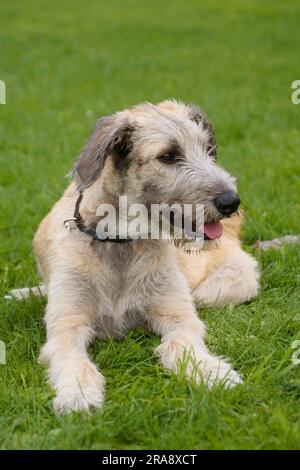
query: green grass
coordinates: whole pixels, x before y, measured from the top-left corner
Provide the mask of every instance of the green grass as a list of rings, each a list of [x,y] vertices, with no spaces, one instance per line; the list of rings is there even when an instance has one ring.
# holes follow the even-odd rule
[[[19,2],[15,0],[2,0],[0,26],[1,35],[0,78],[7,84],[7,104],[0,106],[0,157],[1,245],[0,338],[7,346],[7,365],[0,365],[0,448],[74,448],[99,449],[138,448],[259,449],[300,448],[300,367],[291,363],[291,342],[300,337],[299,288],[299,249],[295,246],[260,254],[262,285],[259,297],[249,304],[234,308],[206,309],[201,312],[209,331],[208,341],[212,350],[231,358],[235,366],[245,376],[245,384],[231,391],[217,388],[210,392],[169,375],[158,365],[153,353],[159,339],[142,330],[133,331],[124,342],[105,341],[94,344],[91,354],[107,379],[107,395],[103,411],[85,416],[56,417],[51,410],[52,393],[45,381],[44,369],[36,361],[45,334],[43,324],[44,301],[33,298],[22,303],[2,301],[3,295],[10,288],[36,285],[38,279],[30,241],[39,222],[66,187],[65,175],[88,136],[96,117],[144,100],[157,102],[169,96],[199,104],[214,122],[218,138],[220,162],[238,177],[241,196],[247,215],[243,241],[248,248],[256,241],[299,232],[299,182],[300,106],[291,105],[291,82],[299,78],[299,33],[300,7],[298,1],[189,1],[173,0],[169,2],[128,0],[96,1],[47,0]]]

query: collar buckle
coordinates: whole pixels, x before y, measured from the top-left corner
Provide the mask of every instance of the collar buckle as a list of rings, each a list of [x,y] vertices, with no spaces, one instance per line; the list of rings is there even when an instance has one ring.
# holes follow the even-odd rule
[[[77,223],[78,219],[77,217],[74,217],[64,220],[63,224],[65,229],[69,231],[78,230],[78,226]]]

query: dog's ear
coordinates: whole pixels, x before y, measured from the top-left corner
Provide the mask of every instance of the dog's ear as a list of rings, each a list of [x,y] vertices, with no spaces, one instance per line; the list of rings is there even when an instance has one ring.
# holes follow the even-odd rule
[[[74,166],[71,175],[76,179],[78,188],[82,190],[88,187],[100,176],[105,164],[108,155],[115,152],[120,159],[125,159],[132,147],[131,136],[133,129],[129,122],[117,114],[111,116],[107,116],[99,119],[93,133]]]
[[[195,105],[191,104],[190,106],[189,104],[189,109],[190,119],[198,125],[202,125],[203,129],[208,132],[208,153],[216,158],[217,154],[217,144],[212,123],[210,121],[202,111]]]

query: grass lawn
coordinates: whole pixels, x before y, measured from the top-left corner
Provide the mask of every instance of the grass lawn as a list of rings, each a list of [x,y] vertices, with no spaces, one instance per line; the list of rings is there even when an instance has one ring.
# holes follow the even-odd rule
[[[52,392],[46,383],[44,369],[36,361],[45,336],[43,324],[44,301],[34,298],[20,303],[3,301],[3,296],[10,288],[36,285],[38,281],[31,241],[39,222],[59,197],[66,185],[65,175],[85,142],[97,117],[144,100],[157,102],[169,96],[199,104],[214,122],[218,140],[220,162],[238,177],[241,197],[247,216],[243,237],[248,250],[257,239],[267,239],[299,232],[299,183],[300,107],[291,103],[291,82],[300,78],[299,59],[299,38],[300,6],[298,0],[272,1],[173,0],[168,2],[154,0],[70,1],[2,0],[0,10],[0,79],[7,83],[7,105],[0,105],[0,159],[1,243],[0,338],[7,345],[7,365],[0,365],[0,449],[52,448],[91,449],[159,448],[166,449],[259,449],[300,448],[300,365],[293,365],[291,343],[300,336],[299,247],[293,246],[258,254],[262,273],[262,285],[259,297],[247,305],[200,311],[209,329],[208,343],[213,351],[229,357],[245,379],[245,384],[228,392],[217,386],[212,392],[165,373],[152,353],[160,340],[142,329],[131,332],[124,342],[99,341],[91,348],[91,355],[107,378],[106,401],[102,412],[57,418],[52,411]]]

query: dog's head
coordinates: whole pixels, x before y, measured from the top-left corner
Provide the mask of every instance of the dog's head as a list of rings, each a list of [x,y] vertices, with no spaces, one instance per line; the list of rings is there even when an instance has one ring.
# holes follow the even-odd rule
[[[141,203],[147,206],[154,204],[204,204],[205,224],[204,230],[208,240],[220,237],[220,219],[230,216],[237,210],[240,201],[237,193],[235,179],[217,163],[217,147],[212,125],[198,107],[171,100],[155,105],[146,103],[101,119],[97,123],[95,130],[74,167],[73,174],[76,178],[79,189],[83,190],[93,185],[103,192],[111,200],[121,195],[126,195],[130,203]]]

